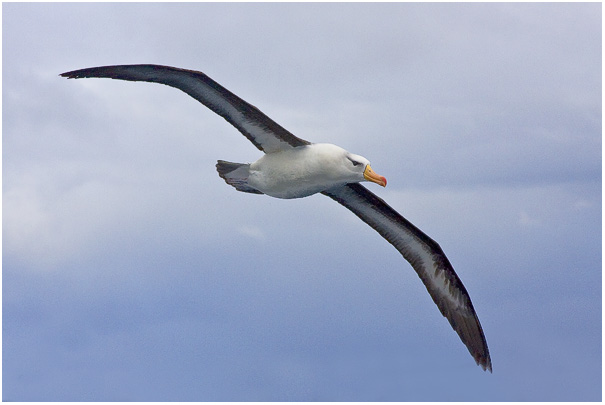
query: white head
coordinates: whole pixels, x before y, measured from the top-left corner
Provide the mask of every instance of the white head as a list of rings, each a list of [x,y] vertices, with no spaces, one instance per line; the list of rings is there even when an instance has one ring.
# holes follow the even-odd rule
[[[368,160],[360,155],[353,154],[337,146],[330,144],[315,144],[311,146],[321,149],[326,168],[328,168],[332,178],[347,182],[353,182],[370,181],[385,187],[387,182],[385,178],[375,173],[372,169]]]
[[[359,181],[370,181],[380,185],[386,187],[387,182],[385,177],[379,175],[372,170],[370,163],[367,159],[359,155],[354,154],[347,152],[346,158],[350,163],[354,172],[358,175]]]

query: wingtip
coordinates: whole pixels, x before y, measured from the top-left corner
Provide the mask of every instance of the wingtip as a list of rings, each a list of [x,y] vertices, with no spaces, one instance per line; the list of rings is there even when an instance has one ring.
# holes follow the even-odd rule
[[[482,371],[488,371],[491,373],[493,373],[492,368],[491,358],[489,356],[485,358],[476,359],[476,363],[484,370]]]
[[[108,77],[101,74],[108,68],[112,68],[114,66],[103,66],[101,67],[97,67],[80,69],[66,72],[60,74],[59,76],[64,77],[70,79],[87,78],[92,77]]]
[[[76,76],[72,74],[75,72],[71,71],[70,72],[66,72],[62,73],[58,76],[63,77],[70,79],[75,78],[76,78]]]

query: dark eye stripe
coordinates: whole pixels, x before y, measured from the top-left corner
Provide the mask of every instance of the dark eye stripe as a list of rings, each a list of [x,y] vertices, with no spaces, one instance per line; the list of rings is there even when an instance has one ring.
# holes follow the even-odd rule
[[[355,166],[361,165],[363,163],[359,162],[358,162],[354,160],[349,157],[347,157],[352,163]]]

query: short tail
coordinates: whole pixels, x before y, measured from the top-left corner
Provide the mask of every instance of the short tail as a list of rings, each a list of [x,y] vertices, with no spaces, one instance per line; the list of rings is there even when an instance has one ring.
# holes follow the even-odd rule
[[[216,167],[220,177],[224,179],[228,184],[234,187],[239,191],[251,193],[264,194],[248,185],[249,168],[250,164],[235,163],[219,160],[216,165]]]

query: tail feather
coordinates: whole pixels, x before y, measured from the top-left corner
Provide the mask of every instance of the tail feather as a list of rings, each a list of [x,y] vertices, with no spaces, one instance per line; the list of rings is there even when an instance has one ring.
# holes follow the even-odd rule
[[[251,193],[264,194],[248,185],[249,168],[249,164],[236,163],[219,160],[216,165],[216,167],[220,177],[224,179],[228,184],[234,187],[239,191]]]

